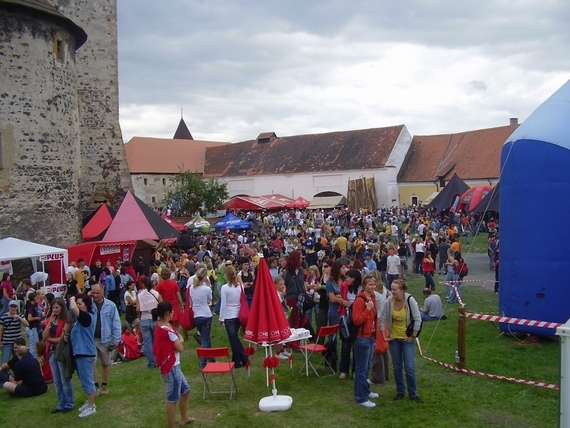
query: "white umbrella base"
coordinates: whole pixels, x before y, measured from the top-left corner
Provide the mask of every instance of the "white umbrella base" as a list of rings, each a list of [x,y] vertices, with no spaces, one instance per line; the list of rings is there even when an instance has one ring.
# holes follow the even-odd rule
[[[259,407],[260,411],[265,412],[269,412],[284,411],[290,409],[293,401],[292,397],[283,395],[274,395],[262,398],[259,403]]]

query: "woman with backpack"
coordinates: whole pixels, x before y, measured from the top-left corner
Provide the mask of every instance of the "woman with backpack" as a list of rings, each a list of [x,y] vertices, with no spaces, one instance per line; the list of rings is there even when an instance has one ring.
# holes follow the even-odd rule
[[[450,295],[449,296],[448,303],[454,303],[458,299],[461,282],[463,277],[462,275],[464,271],[465,267],[465,262],[463,259],[460,251],[454,252],[454,266],[457,272],[453,275],[454,279],[453,279],[455,287],[451,287]]]
[[[408,287],[404,280],[397,279],[392,284],[392,295],[386,300],[381,311],[380,323],[380,333],[385,335],[387,330],[388,336],[384,339],[389,342],[389,347],[393,365],[393,370],[397,389],[397,393],[393,398],[394,402],[404,398],[405,388],[403,370],[406,374],[407,387],[410,400],[420,403],[423,402],[417,394],[417,385],[415,373],[415,347],[414,342],[421,328],[421,314],[416,300],[407,292]]]

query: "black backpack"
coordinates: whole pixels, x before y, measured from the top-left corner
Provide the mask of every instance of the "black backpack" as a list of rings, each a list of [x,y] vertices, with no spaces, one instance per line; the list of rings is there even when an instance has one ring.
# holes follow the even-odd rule
[[[339,325],[339,329],[340,337],[343,342],[352,343],[355,341],[360,327],[355,325],[352,318],[352,305],[346,308],[346,313],[340,318]],[[361,298],[364,300],[363,296],[357,296],[357,298]]]

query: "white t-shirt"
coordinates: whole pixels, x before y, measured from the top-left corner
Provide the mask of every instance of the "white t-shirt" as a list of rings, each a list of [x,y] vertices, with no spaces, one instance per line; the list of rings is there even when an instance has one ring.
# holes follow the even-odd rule
[[[212,313],[210,308],[210,304],[212,300],[212,293],[211,288],[207,285],[203,284],[196,287],[192,286],[190,289],[190,294],[192,301],[192,306],[194,314],[194,318],[203,317],[208,318],[212,317]]]
[[[240,309],[241,295],[242,286],[231,286],[226,284],[222,286],[220,292],[221,304],[220,309],[219,320],[223,321],[227,319],[233,319],[238,318]]]
[[[398,255],[387,256],[387,273],[390,275],[399,275],[399,271],[398,267],[400,266],[400,259]]]

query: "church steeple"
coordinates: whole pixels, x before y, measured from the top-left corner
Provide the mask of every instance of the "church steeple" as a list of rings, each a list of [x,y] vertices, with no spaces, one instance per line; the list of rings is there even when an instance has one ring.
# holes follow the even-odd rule
[[[185,122],[184,121],[183,117],[181,117],[179,124],[175,133],[173,139],[180,139],[193,140],[193,138]]]

